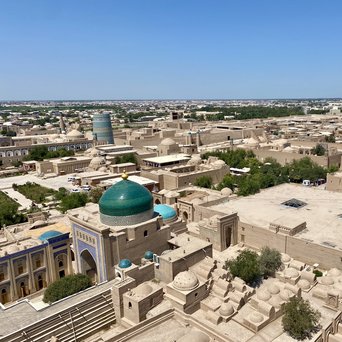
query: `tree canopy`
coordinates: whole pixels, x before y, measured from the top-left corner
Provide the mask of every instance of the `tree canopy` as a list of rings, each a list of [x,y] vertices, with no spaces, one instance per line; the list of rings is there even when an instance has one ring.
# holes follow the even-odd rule
[[[319,156],[324,156],[326,152],[326,150],[321,144],[317,144],[314,148],[311,149],[312,154]]]
[[[291,106],[274,107],[258,106],[251,106],[229,107],[223,107],[207,106],[201,108],[201,111],[214,112],[220,112],[217,114],[207,116],[207,120],[212,121],[223,120],[226,116],[230,117],[234,117],[234,119],[239,120],[258,118],[277,117],[281,117],[295,115],[304,115],[303,108],[299,107]]]
[[[205,188],[211,189],[212,185],[212,178],[208,176],[203,176],[199,177],[195,180],[194,185],[197,186]]]
[[[52,303],[59,300],[81,291],[91,286],[91,279],[87,275],[79,274],[71,275],[62,278],[50,284],[46,290],[44,294],[43,301],[47,303]]]
[[[284,314],[282,319],[283,329],[293,338],[299,340],[303,340],[310,337],[314,331],[315,332],[318,327],[319,320],[321,316],[319,312],[315,310],[311,307],[309,302],[301,298],[293,297],[285,304],[284,309]]]
[[[30,150],[29,154],[23,158],[25,159],[23,160],[30,160],[41,161],[45,159],[58,158],[70,156],[74,156],[74,151],[70,150],[67,150],[63,148],[56,151],[49,151],[47,147],[42,145],[40,146],[36,146]]]
[[[272,249],[266,246],[261,249],[261,254],[260,252],[259,260],[260,272],[266,277],[274,275],[275,272],[279,269],[282,264],[281,255],[279,251],[275,249]]]
[[[123,156],[118,156],[115,158],[115,162],[116,164],[131,163],[137,164],[137,159],[135,155],[136,154],[130,153],[129,154],[121,155]]]
[[[249,250],[244,250],[238,255],[236,259],[230,260],[226,260],[225,267],[230,270],[230,272],[234,277],[238,277],[244,280],[247,284],[252,285],[260,279],[261,275],[258,259],[258,255],[256,252]]]
[[[21,223],[27,221],[27,217],[21,213],[19,211],[18,213],[19,204],[9,197],[4,193],[0,190],[0,225],[1,227],[5,225],[7,226],[9,225]]]
[[[59,206],[59,210],[64,214],[67,210],[76,208],[84,206],[88,201],[89,199],[87,194],[83,192],[74,192],[76,193],[71,193],[66,195],[62,197],[61,202]]]

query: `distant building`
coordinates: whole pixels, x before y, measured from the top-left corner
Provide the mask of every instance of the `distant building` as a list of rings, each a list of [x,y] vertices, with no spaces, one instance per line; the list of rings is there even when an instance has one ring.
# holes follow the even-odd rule
[[[95,140],[99,141],[103,141],[108,144],[114,144],[114,140],[112,127],[110,113],[98,113],[93,115],[93,135]]]

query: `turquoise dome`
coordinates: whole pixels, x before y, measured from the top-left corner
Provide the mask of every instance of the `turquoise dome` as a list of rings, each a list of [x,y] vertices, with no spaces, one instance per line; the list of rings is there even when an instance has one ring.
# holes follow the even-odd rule
[[[167,205],[161,204],[159,204],[154,206],[154,210],[160,215],[161,215],[164,220],[168,220],[172,219],[177,216],[176,210]]]
[[[106,224],[113,225],[128,225],[142,222],[153,217],[153,198],[151,193],[143,186],[127,179],[128,175],[124,175],[122,180],[112,186],[106,191],[104,193],[100,199],[99,204],[99,209],[101,216],[101,221]]]
[[[119,266],[121,268],[129,268],[132,264],[130,260],[126,259],[122,259],[121,261],[120,259]]]
[[[58,231],[52,230],[45,232],[44,233],[40,235],[38,239],[42,241],[46,241],[47,239],[55,237],[61,235],[62,233]]]
[[[146,251],[144,255],[144,258],[148,260],[152,260],[153,258],[153,252],[149,251]]]

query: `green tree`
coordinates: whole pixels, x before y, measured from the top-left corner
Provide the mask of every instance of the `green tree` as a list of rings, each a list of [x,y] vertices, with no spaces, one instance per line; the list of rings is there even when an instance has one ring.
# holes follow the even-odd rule
[[[272,249],[266,246],[261,249],[261,253],[259,257],[259,264],[261,273],[266,277],[274,275],[275,272],[279,269],[282,264],[281,255],[279,251],[275,249]]]
[[[260,191],[260,180],[258,176],[252,176],[251,175],[244,177],[240,177],[241,179],[241,181],[239,185],[238,194],[240,196],[247,196],[253,194],[254,194]]]
[[[325,142],[331,143],[335,143],[336,141],[335,134],[330,134],[332,135],[325,136]]]
[[[0,190],[0,227],[24,222],[27,221],[27,217],[21,213],[19,211],[18,213],[19,204],[2,192]]]
[[[244,280],[247,284],[252,285],[260,279],[261,275],[258,259],[258,255],[254,251],[248,250],[244,250],[238,255],[236,259],[231,260],[227,260],[225,264],[225,268],[230,270],[231,274],[235,277],[235,276],[239,277]]]
[[[221,190],[224,188],[229,188],[233,191],[234,191],[235,185],[235,179],[232,175],[228,174],[224,176],[222,181],[217,185],[216,189],[220,191]]]
[[[80,193],[72,193],[65,196],[61,199],[61,202],[59,208],[62,213],[65,213],[67,210],[84,206],[88,201],[88,197],[86,193]]]
[[[289,176],[292,181],[299,182],[303,180],[303,179],[307,179],[311,181],[315,181],[320,178],[326,178],[326,170],[314,162],[308,157],[305,157],[299,160],[294,160],[288,165],[289,171]]]
[[[326,150],[321,144],[317,144],[314,148],[311,149],[311,153],[318,156],[324,156],[326,152]]]
[[[66,276],[50,284],[46,290],[44,294],[43,301],[47,303],[52,303],[59,300],[81,291],[86,289],[91,286],[91,280],[89,276],[81,274],[76,274],[74,275]]]
[[[93,188],[92,188],[89,194],[89,197],[93,203],[98,203],[104,191],[103,188],[99,187],[95,187]]]
[[[137,159],[135,155],[136,154],[131,153],[116,157],[115,160],[116,164],[131,163],[137,164]]]
[[[303,340],[310,337],[314,331],[315,332],[318,327],[319,320],[321,316],[319,312],[315,310],[311,307],[309,302],[304,300],[301,298],[293,297],[285,304],[284,309],[284,314],[282,319],[283,329],[293,338],[299,340]]]
[[[212,178],[208,176],[202,176],[200,177],[199,177],[195,180],[194,185],[197,186],[210,189],[212,186]]]

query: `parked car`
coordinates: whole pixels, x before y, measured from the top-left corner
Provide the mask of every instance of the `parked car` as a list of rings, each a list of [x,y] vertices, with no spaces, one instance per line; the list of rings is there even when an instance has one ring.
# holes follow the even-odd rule
[[[82,185],[80,188],[84,191],[86,191],[87,192],[91,190],[91,186],[87,185]]]

